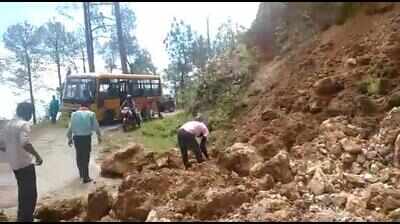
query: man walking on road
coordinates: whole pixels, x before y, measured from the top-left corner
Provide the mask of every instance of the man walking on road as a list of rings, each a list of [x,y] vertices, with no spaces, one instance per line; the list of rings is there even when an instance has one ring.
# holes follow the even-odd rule
[[[194,121],[190,121],[186,123],[179,128],[177,138],[178,136],[178,142],[181,152],[184,165],[186,169],[190,168],[191,164],[190,166],[188,159],[188,149],[190,149],[194,152],[197,162],[202,163],[204,160],[202,154],[208,159],[208,155],[206,145],[209,132],[207,126],[203,123],[201,118],[199,117]],[[201,137],[201,141],[200,146],[197,141],[195,137]]]
[[[5,158],[10,165],[16,178],[18,187],[18,207],[17,222],[33,222],[33,214],[36,206],[37,198],[37,193],[36,176],[34,164],[32,162],[32,156],[36,157],[36,165],[41,165],[43,161],[39,154],[35,150],[30,141],[30,125],[29,120],[32,118],[33,108],[32,104],[28,103],[20,103],[17,107],[17,116],[8,122],[4,128],[3,133],[0,139],[0,150],[4,152]]]
[[[52,100],[50,104],[50,108],[49,112],[51,119],[52,123],[55,124],[56,122],[57,115],[59,111],[59,102],[54,95],[53,96]]]
[[[68,144],[71,148],[73,142],[74,146],[75,144],[77,166],[79,171],[80,177],[83,183],[88,183],[93,180],[89,177],[89,165],[91,149],[91,140],[92,132],[96,132],[99,144],[101,142],[101,134],[98,122],[97,121],[95,113],[89,110],[88,105],[84,103],[81,106],[78,111],[72,113],[67,135],[68,140]]]

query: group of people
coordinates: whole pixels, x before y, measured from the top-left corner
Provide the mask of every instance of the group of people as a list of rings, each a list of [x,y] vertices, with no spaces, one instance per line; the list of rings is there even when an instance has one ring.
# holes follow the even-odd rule
[[[22,222],[32,222],[37,200],[37,191],[35,165],[40,166],[43,162],[41,157],[32,144],[30,138],[31,126],[29,121],[31,120],[34,108],[32,104],[23,102],[17,105],[16,116],[7,123],[2,132],[0,138],[0,151],[3,151],[7,161],[12,169],[17,180],[18,192],[18,204],[17,221]],[[67,133],[68,144],[71,148],[74,144],[76,151],[76,160],[80,178],[83,184],[88,183],[92,181],[89,174],[89,165],[91,149],[92,133],[95,132],[100,144],[102,141],[102,136],[96,116],[94,112],[90,111],[88,104],[82,103],[79,109],[71,114],[71,117]],[[206,147],[209,130],[200,116],[196,120],[190,121],[182,125],[178,130],[177,139],[181,152],[183,163],[186,169],[191,167],[188,158],[188,150],[192,149],[198,163],[204,162],[203,154],[206,159],[209,158]],[[201,137],[200,145],[195,138]],[[32,161],[35,157],[35,162]]]
[[[0,140],[0,150],[13,171],[17,182],[18,190],[18,203],[17,222],[32,222],[37,200],[37,190],[35,164],[37,166],[42,165],[43,161],[41,157],[32,144],[30,139],[31,129],[30,120],[31,120],[34,108],[32,104],[23,102],[17,105],[16,116],[7,122],[1,133]],[[83,183],[88,183],[92,181],[89,175],[88,169],[91,149],[91,135],[94,130],[97,133],[98,141],[101,142],[101,132],[95,114],[88,109],[88,105],[82,104],[78,111],[71,114],[71,119],[67,133],[68,143],[69,146],[75,145],[77,164],[80,176]],[[35,162],[32,161],[34,156]]]

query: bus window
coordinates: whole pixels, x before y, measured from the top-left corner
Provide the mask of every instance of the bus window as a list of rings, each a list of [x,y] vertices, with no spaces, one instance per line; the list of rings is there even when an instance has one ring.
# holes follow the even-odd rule
[[[108,99],[119,98],[120,88],[120,86],[118,80],[100,80],[99,89],[99,96],[105,99]]]
[[[144,96],[152,96],[151,83],[150,81],[152,80],[143,80],[144,88]]]
[[[142,84],[140,80],[129,80],[130,85],[130,89],[131,88],[129,93],[133,96],[135,97],[142,96],[143,92],[142,94]]]
[[[67,80],[66,85],[64,90],[64,94],[63,99],[68,101],[69,100],[75,101],[78,102],[91,102],[94,100],[95,94],[95,81],[94,79],[84,78],[72,78]]]
[[[152,96],[157,96],[161,95],[160,88],[160,80],[152,80],[151,82]]]

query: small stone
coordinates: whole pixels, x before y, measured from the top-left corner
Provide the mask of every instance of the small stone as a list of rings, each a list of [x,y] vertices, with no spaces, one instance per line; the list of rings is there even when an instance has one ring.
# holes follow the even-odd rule
[[[334,193],[336,194],[331,194],[331,200],[335,206],[339,208],[343,208],[345,205],[347,201],[347,197],[348,197],[346,193]]]
[[[358,162],[357,164],[356,162],[352,164],[352,173],[356,174],[360,174],[362,171],[362,167]]]
[[[398,208],[390,212],[388,216],[390,216],[388,217],[394,221],[399,221],[400,219],[400,208]]]
[[[366,162],[366,158],[363,154],[359,154],[357,157],[356,161],[360,164],[364,164],[365,160]]]
[[[375,159],[377,156],[377,152],[375,151],[368,151],[365,156],[367,156],[365,157],[369,160]]]
[[[356,175],[345,173],[343,175],[346,180],[352,184],[356,185],[357,186],[364,186],[366,183],[363,178],[364,177],[358,176],[360,175]]]
[[[353,195],[349,195],[347,199],[346,205],[345,207],[346,211],[353,213],[357,213],[360,209],[365,209],[367,204],[367,202],[361,198]]]
[[[379,178],[368,173],[364,175],[364,179],[368,182],[370,183],[374,183],[378,182]]]
[[[342,146],[345,151],[350,153],[353,154],[357,154],[362,152],[362,150],[361,146],[357,144],[354,140],[347,138],[343,138],[345,139],[340,140],[340,142]]]
[[[380,168],[377,164],[378,163],[372,163],[370,167],[370,172],[374,174],[377,174],[379,172]]]
[[[314,173],[313,177],[310,182],[309,181],[308,187],[314,195],[320,195],[324,193],[325,192],[326,180],[325,174],[323,172],[320,168],[317,168]]]
[[[388,196],[385,201],[383,205],[384,210],[386,211],[390,211],[400,207],[400,200],[393,198],[395,197],[389,196]]]

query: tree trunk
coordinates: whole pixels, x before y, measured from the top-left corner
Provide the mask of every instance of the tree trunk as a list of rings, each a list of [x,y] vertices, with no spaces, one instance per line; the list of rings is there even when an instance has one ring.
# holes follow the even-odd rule
[[[117,29],[118,43],[119,47],[120,57],[122,72],[124,74],[128,74],[127,60],[127,56],[125,46],[122,29],[122,24],[121,20],[120,7],[119,2],[114,2],[115,11],[116,23]]]
[[[86,68],[85,63],[86,63],[85,59],[85,55],[83,47],[82,49],[82,58],[83,72],[86,73]]]
[[[94,57],[93,42],[93,38],[91,24],[90,12],[89,5],[90,2],[83,2],[84,10],[85,30],[86,43],[88,59],[89,67],[89,72],[95,72]]]
[[[182,101],[181,104],[183,110],[185,107],[184,103],[185,103],[183,99],[184,87],[184,73],[185,72],[181,71],[181,75],[180,86],[180,92],[182,100],[180,101]]]
[[[57,70],[59,85],[59,89],[60,99],[63,99],[62,81],[61,74],[61,70],[60,57],[58,49],[58,47],[56,47],[56,58]]]
[[[211,45],[210,38],[209,23],[209,17],[207,17],[207,58],[208,60],[211,56]]]
[[[35,103],[33,91],[32,77],[31,70],[31,66],[30,59],[27,53],[26,54],[25,56],[26,58],[28,77],[29,86],[30,94],[30,98],[33,109],[33,123],[35,124],[37,123],[36,116]]]

